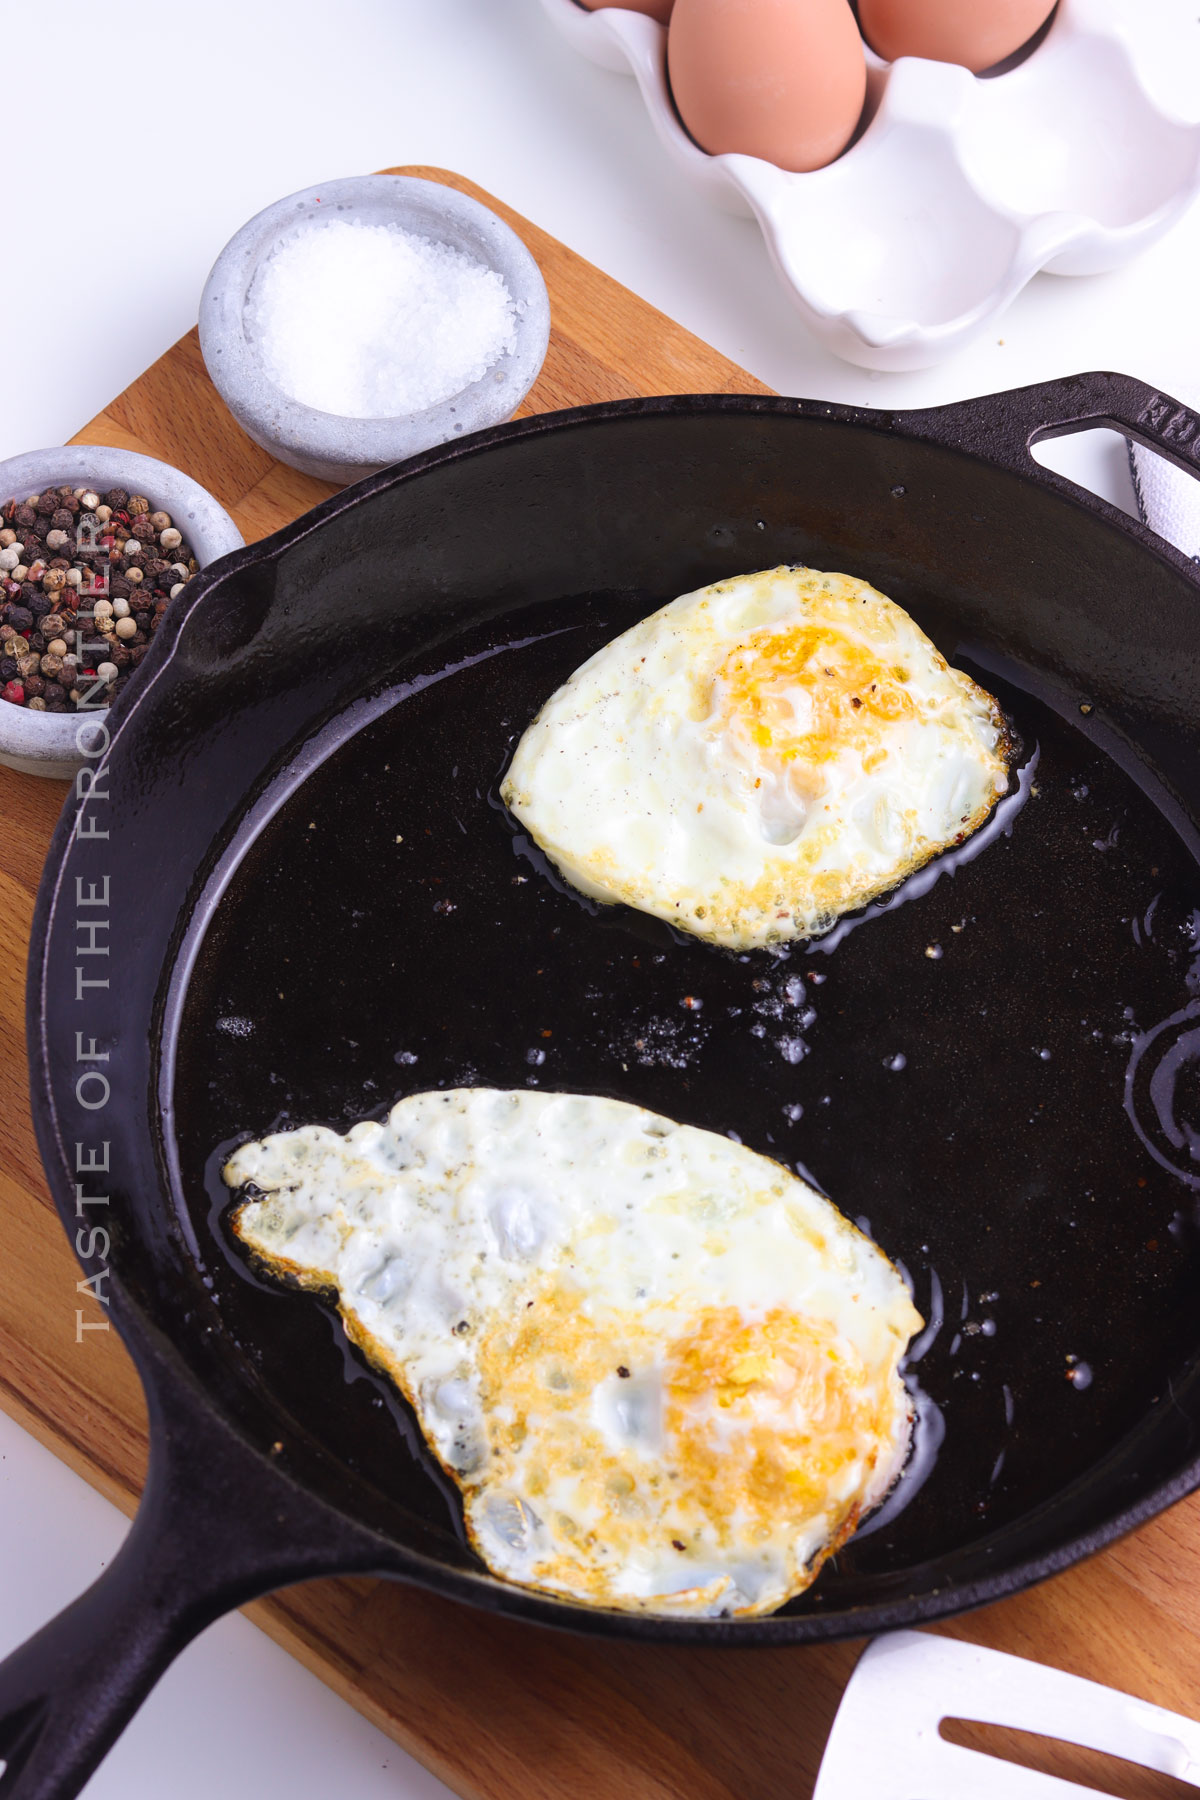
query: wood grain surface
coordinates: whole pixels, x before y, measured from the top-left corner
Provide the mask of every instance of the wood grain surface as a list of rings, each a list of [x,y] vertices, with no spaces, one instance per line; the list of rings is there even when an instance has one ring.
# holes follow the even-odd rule
[[[338,1580],[297,1587],[248,1609],[258,1624],[463,1796],[643,1800],[808,1800],[833,1711],[860,1647],[719,1652],[616,1644],[552,1633],[471,1610],[395,1583]],[[77,1339],[78,1272],[44,1185],[29,1115],[23,1020],[24,966],[34,893],[65,785],[0,769],[0,1307],[0,1404],[128,1514],[136,1505],[147,1455],[145,1415],[138,1379],[114,1331],[94,1330]],[[953,1635],[1030,1655],[1200,1718],[1200,1498],[1185,1503],[1122,1544],[1048,1584],[942,1628]],[[522,413],[642,393],[768,391],[743,371],[468,181],[438,170],[408,169],[484,199],[519,232],[539,262],[550,290],[553,326],[547,362]],[[208,382],[194,330],[78,434],[77,442],[123,446],[173,462],[210,489],[232,513],[248,541],[280,526],[334,490],[277,464],[242,434]],[[1001,1746],[1018,1760],[1138,1800],[1195,1792],[1178,1783],[1038,1740],[974,1734],[960,1740]]]

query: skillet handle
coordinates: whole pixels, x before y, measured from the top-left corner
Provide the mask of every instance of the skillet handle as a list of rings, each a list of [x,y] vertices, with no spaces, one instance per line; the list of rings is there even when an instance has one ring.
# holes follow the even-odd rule
[[[148,1478],[139,1510],[116,1558],[92,1586],[0,1664],[0,1800],[73,1800],[170,1663],[205,1627],[236,1606],[290,1582],[333,1572],[367,1571],[381,1561],[371,1535],[344,1526],[232,1434],[187,1386],[171,1384],[169,1418],[151,1394],[151,1451]]]
[[[1166,541],[1105,501],[1037,464],[1029,452],[1038,440],[1109,426],[1150,448],[1186,472],[1200,479],[1200,414],[1133,377],[1115,373],[1090,372],[959,403],[902,415],[898,423],[917,434],[978,455],[1056,488],[1158,547]],[[1200,579],[1194,564],[1169,545],[1181,566]]]

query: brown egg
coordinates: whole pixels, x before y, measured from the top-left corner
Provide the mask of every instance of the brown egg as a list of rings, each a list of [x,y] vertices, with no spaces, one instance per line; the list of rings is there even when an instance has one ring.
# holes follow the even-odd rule
[[[978,73],[1009,57],[1031,38],[1053,10],[1053,0],[859,0],[859,15],[862,32],[873,49],[889,62],[906,55],[956,63]]]
[[[811,171],[832,162],[846,146],[859,121],[865,99],[866,69],[862,43],[848,0],[675,0],[668,37],[669,76],[675,103],[691,136],[709,154],[736,152],[756,156],[792,172]]]
[[[616,6],[645,14],[663,24],[668,24],[674,0],[581,0],[582,5],[589,10],[602,10]]]

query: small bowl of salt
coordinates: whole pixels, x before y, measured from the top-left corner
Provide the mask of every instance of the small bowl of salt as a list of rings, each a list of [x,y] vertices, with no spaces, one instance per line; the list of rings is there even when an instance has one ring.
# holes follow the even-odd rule
[[[332,483],[347,484],[425,449],[510,418],[537,378],[549,340],[549,300],[538,265],[518,236],[487,207],[445,185],[411,177],[374,175],[332,181],[282,199],[249,220],[222,251],[207,280],[200,306],[200,344],[208,372],[227,406],[250,437],[280,461]]]

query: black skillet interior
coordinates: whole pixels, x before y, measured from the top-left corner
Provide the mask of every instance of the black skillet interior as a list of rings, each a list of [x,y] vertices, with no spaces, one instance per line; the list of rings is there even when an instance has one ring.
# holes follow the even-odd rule
[[[390,1386],[367,1369],[322,1304],[255,1277],[229,1239],[218,1166],[233,1141],[293,1121],[346,1125],[419,1088],[477,1082],[601,1091],[740,1138],[813,1177],[907,1269],[930,1327],[911,1373],[922,1397],[922,1470],[907,1505],[855,1544],[782,1616],[725,1631],[755,1641],[863,1630],[889,1606],[924,1617],[1044,1574],[1193,1480],[1200,1259],[1192,1213],[1190,1026],[1200,893],[1191,818],[1200,789],[1200,649],[1193,582],[1180,564],[1030,465],[1027,479],[959,450],[955,438],[997,431],[1007,454],[1053,417],[1125,416],[1144,390],[1095,378],[905,421],[781,400],[633,402],[527,424],[371,483],[235,563],[195,604],[111,750],[114,880],[125,874],[130,938],[143,957],[98,1018],[129,1046],[114,1118],[114,1257],[132,1304],[159,1326],[226,1415],[312,1494],[516,1610],[586,1628],[595,1615],[497,1589],[462,1542],[456,1504]],[[717,953],[628,912],[592,909],[558,884],[497,802],[497,781],[517,735],[550,690],[595,647],[674,594],[734,572],[792,560],[864,575],[909,608],[945,653],[1002,695],[1027,746],[1026,799],[977,857],[843,935],[781,958]],[[49,1020],[46,1056],[63,1142],[81,1120]],[[704,1640],[712,1628],[635,1619],[620,1630]]]
[[[892,1524],[850,1545],[802,1608],[861,1596],[874,1578],[933,1563],[1051,1499],[1136,1424],[1196,1347],[1197,1238],[1177,1225],[1181,1193],[1137,1137],[1124,1108],[1124,1082],[1136,1033],[1173,1015],[1186,997],[1200,893],[1196,863],[1137,785],[1042,701],[994,680],[1037,760],[1028,801],[986,848],[920,897],[880,912],[836,943],[784,956],[721,954],[627,909],[597,909],[568,892],[497,802],[497,774],[519,729],[575,665],[657,601],[642,593],[576,596],[477,628],[438,648],[421,673],[468,664],[401,701],[329,757],[279,811],[244,858],[210,927],[190,985],[179,1044],[176,1125],[183,1188],[215,1302],[297,1432],[311,1432],[377,1489],[454,1533],[459,1516],[398,1399],[313,1298],[252,1277],[226,1225],[230,1201],[218,1165],[245,1135],[315,1121],[342,1130],[413,1090],[474,1084],[604,1093],[737,1138],[814,1178],[904,1264],[931,1329],[913,1374],[926,1398],[917,1457],[928,1478]],[[953,625],[925,608],[921,621],[945,645]]]

